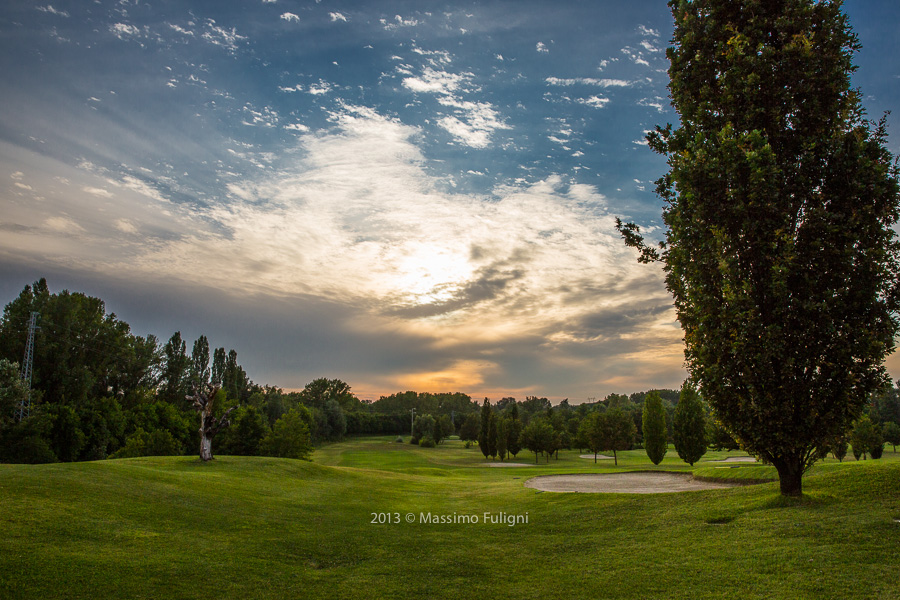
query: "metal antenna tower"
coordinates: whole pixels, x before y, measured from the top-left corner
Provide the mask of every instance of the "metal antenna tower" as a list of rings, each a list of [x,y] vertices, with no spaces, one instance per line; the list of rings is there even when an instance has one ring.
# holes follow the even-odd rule
[[[26,397],[19,403],[17,419],[19,421],[30,416],[30,395],[32,376],[32,368],[34,348],[34,335],[37,328],[38,312],[34,310],[31,314],[29,324],[28,333],[23,363],[21,369],[21,377],[27,387]]]

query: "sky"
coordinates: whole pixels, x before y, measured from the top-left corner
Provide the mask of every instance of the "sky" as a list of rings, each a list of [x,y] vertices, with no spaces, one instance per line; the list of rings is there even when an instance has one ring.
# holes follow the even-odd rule
[[[316,377],[341,378],[364,400],[400,391],[459,391],[481,398],[540,396],[577,403],[615,393],[679,386],[684,378],[682,336],[660,266],[639,264],[613,227],[616,216],[661,236],[661,207],[652,182],[665,172],[665,161],[648,149],[645,132],[678,119],[668,100],[665,50],[672,33],[672,17],[662,0],[535,1],[144,0],[4,1],[0,14],[0,300],[5,305],[29,283],[46,276],[52,292],[68,289],[98,297],[138,335],[154,334],[164,342],[177,329],[190,343],[203,333],[212,345],[237,349],[239,360],[254,382],[297,390]],[[844,5],[862,45],[853,81],[873,119],[891,110],[888,147],[899,154],[900,6],[893,0],[854,0]],[[900,377],[900,359],[887,361],[893,378]]]

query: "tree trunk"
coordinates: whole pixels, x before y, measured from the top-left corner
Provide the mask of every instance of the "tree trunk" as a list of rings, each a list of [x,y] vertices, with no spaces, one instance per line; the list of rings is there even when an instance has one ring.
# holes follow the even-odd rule
[[[217,421],[213,415],[214,400],[219,387],[207,383],[205,392],[198,391],[195,385],[193,394],[185,397],[192,402],[193,407],[200,415],[200,426],[199,431],[201,439],[200,448],[200,458],[205,462],[213,459],[212,450],[212,439],[219,430],[230,424],[229,415],[237,407],[232,407],[225,411],[222,417]]]
[[[802,495],[802,480],[803,468],[800,459],[796,458],[789,458],[772,462],[778,472],[780,484],[780,492],[784,496],[798,497]]]
[[[212,440],[206,435],[205,428],[201,427],[200,432],[201,436],[200,455],[201,460],[205,461],[209,461],[213,459],[211,447]]]

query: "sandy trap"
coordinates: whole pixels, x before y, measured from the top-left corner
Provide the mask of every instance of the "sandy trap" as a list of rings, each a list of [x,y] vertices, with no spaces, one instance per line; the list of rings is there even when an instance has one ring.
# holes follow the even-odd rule
[[[730,484],[706,482],[693,479],[691,474],[682,474],[663,472],[630,472],[626,473],[569,475],[555,475],[539,476],[526,481],[524,486],[542,491],[555,492],[612,493],[647,494],[695,491],[736,487]]]

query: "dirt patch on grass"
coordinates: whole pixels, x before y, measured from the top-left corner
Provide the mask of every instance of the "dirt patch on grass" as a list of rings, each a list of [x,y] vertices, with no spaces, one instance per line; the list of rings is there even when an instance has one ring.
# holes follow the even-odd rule
[[[525,486],[543,491],[556,492],[609,493],[647,494],[696,491],[712,489],[724,489],[736,486],[726,483],[716,483],[696,480],[689,474],[662,472],[630,472],[609,474],[552,475],[535,477],[525,482]]]
[[[497,463],[494,462],[483,465],[489,467],[526,467],[535,466],[532,464],[525,463],[507,462],[501,462]]]

